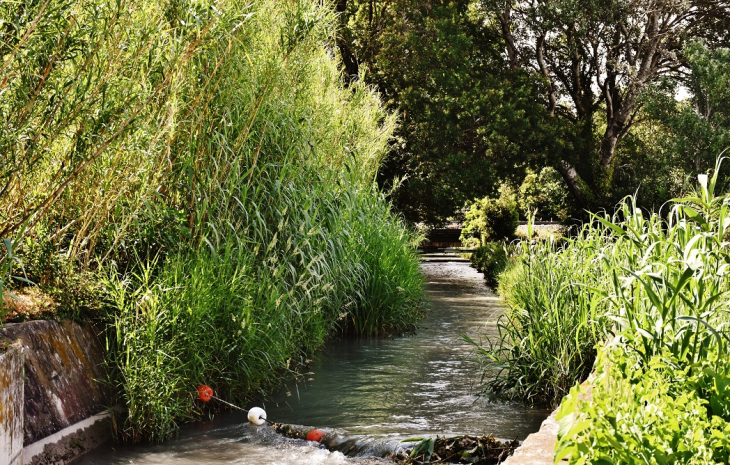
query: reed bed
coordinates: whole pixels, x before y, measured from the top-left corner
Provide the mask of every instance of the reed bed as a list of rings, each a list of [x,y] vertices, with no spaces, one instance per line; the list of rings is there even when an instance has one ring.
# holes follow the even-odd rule
[[[420,314],[422,282],[414,249],[419,240],[395,215],[372,183],[395,125],[394,116],[385,112],[375,92],[360,83],[344,87],[332,47],[336,21],[331,5],[311,0],[280,2],[120,0],[112,3],[95,0],[50,0],[0,5],[2,16],[17,18],[4,32],[0,111],[8,117],[0,143],[5,161],[0,174],[0,237],[15,237],[22,232],[26,251],[41,249],[104,286],[104,307],[101,319],[107,326],[111,384],[127,411],[114,419],[118,440],[155,441],[171,437],[181,422],[200,418],[205,412],[194,396],[196,384],[209,384],[224,398],[241,403],[272,388],[282,377],[295,371],[328,336],[338,331],[369,335],[411,329]]]

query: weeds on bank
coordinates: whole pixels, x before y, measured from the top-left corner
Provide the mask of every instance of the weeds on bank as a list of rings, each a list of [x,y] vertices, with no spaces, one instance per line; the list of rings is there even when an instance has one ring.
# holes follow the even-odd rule
[[[0,133],[0,152],[7,162],[0,170],[0,238],[27,224],[26,250],[36,276],[52,285],[57,269],[91,283],[92,293],[98,296],[96,285],[103,284],[106,308],[100,318],[107,324],[111,382],[127,412],[114,418],[117,438],[132,441],[164,439],[175,433],[178,424],[205,414],[193,395],[196,384],[209,384],[223,397],[240,403],[270,387],[336,331],[372,334],[410,329],[419,315],[422,284],[415,253],[416,239],[393,214],[372,183],[395,124],[394,116],[385,112],[376,95],[361,83],[343,87],[338,65],[329,47],[336,22],[331,6],[314,0],[242,2],[235,0],[188,2],[53,0],[44,3],[0,4],[1,14],[16,17],[3,44],[9,57],[0,68],[0,86],[5,86],[0,110],[10,118]]]
[[[615,324],[612,343],[601,349],[601,362],[597,365],[593,402],[580,401],[580,388],[574,387],[561,408],[560,418],[563,424],[556,459],[567,455],[572,463],[593,462],[600,459],[624,463],[645,463],[652,458],[660,463],[726,463],[730,457],[730,376],[728,361],[730,285],[727,276],[730,271],[730,195],[715,195],[721,158],[712,176],[700,175],[697,194],[670,202],[666,218],[653,215],[645,219],[639,210],[628,205],[623,208],[625,219],[621,222],[601,221],[604,226],[612,230],[618,244],[633,252],[629,265],[615,271],[610,278],[611,286],[606,294],[607,314]],[[633,456],[627,456],[622,450],[633,450]]]
[[[598,215],[575,236],[558,245],[550,243],[523,243],[519,257],[500,278],[500,289],[511,309],[499,323],[500,339],[494,346],[480,349],[486,360],[500,364],[500,374],[486,386],[495,393],[506,393],[532,401],[546,401],[556,406],[566,393],[558,417],[561,421],[556,461],[566,457],[573,463],[725,463],[730,455],[730,378],[727,367],[729,335],[728,320],[730,256],[728,245],[730,222],[730,195],[715,195],[720,159],[713,175],[699,175],[698,193],[669,202],[660,213],[646,214],[628,197],[612,215]],[[594,368],[592,399],[578,383],[588,377]]]

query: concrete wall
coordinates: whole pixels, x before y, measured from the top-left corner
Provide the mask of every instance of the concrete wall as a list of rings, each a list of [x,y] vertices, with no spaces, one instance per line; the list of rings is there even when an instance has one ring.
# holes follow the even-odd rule
[[[23,394],[24,390],[23,375],[23,364],[22,355],[19,349],[11,346],[4,352],[0,354],[0,465],[22,465],[23,440]]]
[[[7,375],[8,382],[21,383],[23,388],[22,393],[13,401],[16,411],[22,412],[22,444],[25,448],[23,461],[12,465],[40,463],[64,464],[110,437],[108,421],[104,412],[109,406],[108,390],[105,385],[104,349],[95,331],[89,326],[83,326],[73,322],[40,321],[15,324],[8,324],[0,329],[0,344],[12,344],[23,356],[24,375],[16,370],[14,375]],[[10,362],[0,359],[0,373],[7,373]],[[0,452],[0,465],[4,456]]]

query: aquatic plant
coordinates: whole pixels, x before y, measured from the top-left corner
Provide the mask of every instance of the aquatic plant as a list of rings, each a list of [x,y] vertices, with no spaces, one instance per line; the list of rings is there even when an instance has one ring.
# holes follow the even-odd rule
[[[592,368],[597,344],[614,334],[621,333],[634,344],[638,344],[646,362],[671,341],[672,352],[681,358],[697,361],[716,328],[708,319],[718,314],[717,308],[726,289],[722,265],[725,254],[724,240],[727,196],[712,197],[717,178],[701,177],[704,181],[697,196],[677,199],[665,207],[668,211],[665,217],[656,214],[645,215],[629,197],[622,203],[613,215],[597,215],[573,237],[559,242],[523,242],[519,257],[499,278],[499,288],[511,310],[499,321],[500,339],[491,347],[482,347],[480,353],[503,371],[485,386],[494,393],[511,395],[533,401],[557,404],[574,384],[585,379]]]
[[[500,288],[511,308],[500,322],[500,339],[491,347],[479,348],[488,368],[496,362],[502,371],[485,386],[497,394],[510,394],[530,401],[562,402],[558,418],[561,422],[556,460],[568,457],[571,463],[725,463],[730,453],[730,446],[726,439],[730,426],[730,378],[727,365],[729,334],[728,305],[730,301],[729,267],[730,195],[715,195],[721,158],[712,175],[700,175],[697,193],[665,204],[663,213],[648,214],[637,207],[633,198],[624,199],[613,215],[593,215],[593,221],[561,245],[524,243],[518,261],[500,277]],[[592,369],[591,388],[577,384],[587,378]],[[596,349],[600,355],[597,364],[593,364]]]

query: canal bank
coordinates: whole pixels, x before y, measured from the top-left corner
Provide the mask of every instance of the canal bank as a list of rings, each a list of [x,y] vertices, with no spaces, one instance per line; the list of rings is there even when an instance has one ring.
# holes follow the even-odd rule
[[[103,347],[93,328],[69,321],[61,323],[53,321],[32,321],[18,324],[8,324],[0,329],[0,344],[5,350],[0,356],[0,464],[16,465],[55,464],[61,465],[69,462],[110,439],[110,425],[107,410],[109,406],[109,394],[104,383],[106,377]]]

